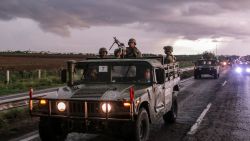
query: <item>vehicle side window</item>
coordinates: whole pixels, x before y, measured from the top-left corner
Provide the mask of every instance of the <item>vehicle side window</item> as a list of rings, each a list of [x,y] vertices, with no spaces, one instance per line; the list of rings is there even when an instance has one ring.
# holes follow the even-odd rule
[[[163,84],[165,81],[165,70],[160,68],[156,68],[155,70],[156,82],[158,84]]]

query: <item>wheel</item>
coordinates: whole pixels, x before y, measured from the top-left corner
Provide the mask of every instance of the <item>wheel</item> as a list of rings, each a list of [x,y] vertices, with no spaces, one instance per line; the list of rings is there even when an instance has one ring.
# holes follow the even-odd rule
[[[214,79],[218,79],[218,74],[216,72],[214,75]]]
[[[148,140],[150,127],[149,119],[147,111],[143,108],[139,111],[139,114],[137,120],[135,124],[135,141],[146,141]]]
[[[194,74],[194,78],[196,79],[200,79],[201,78],[201,74],[197,72],[195,73]]]
[[[198,79],[198,75],[197,71],[194,71],[194,79]]]
[[[39,129],[39,134],[42,141],[62,141],[66,139],[67,135],[67,134],[63,129],[62,124],[60,119],[52,119],[41,117],[40,116]]]
[[[175,122],[177,117],[178,109],[177,99],[175,99],[172,104],[171,109],[170,111],[163,115],[163,119],[165,123],[165,124],[170,123],[174,123]]]
[[[198,76],[196,75],[194,75],[194,79],[198,79]]]

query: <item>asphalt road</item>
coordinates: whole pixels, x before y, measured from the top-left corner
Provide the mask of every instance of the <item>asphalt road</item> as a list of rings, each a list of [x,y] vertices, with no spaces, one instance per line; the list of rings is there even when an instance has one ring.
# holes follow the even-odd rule
[[[220,79],[213,79],[212,77],[206,76],[202,79],[197,80],[191,79],[181,84],[182,88],[178,96],[179,106],[178,117],[176,123],[164,126],[162,118],[156,123],[151,125],[151,129],[149,141],[163,141],[167,140],[176,141],[244,141],[250,141],[250,76],[237,75],[230,70],[222,70]],[[122,141],[122,139],[105,135],[96,135],[72,133],[67,136],[67,141]],[[36,131],[32,134],[21,138],[27,141],[40,141]]]

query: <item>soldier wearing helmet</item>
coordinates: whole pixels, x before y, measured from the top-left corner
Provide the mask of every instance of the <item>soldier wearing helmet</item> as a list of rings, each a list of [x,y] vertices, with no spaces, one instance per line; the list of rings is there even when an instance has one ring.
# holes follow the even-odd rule
[[[115,58],[122,58],[122,53],[121,49],[118,48],[114,50],[114,54]]]
[[[140,51],[136,48],[136,40],[134,38],[130,38],[132,39],[129,39],[128,43],[129,47],[126,48],[126,58],[135,58],[142,57],[142,55]]]
[[[176,62],[176,57],[172,54],[173,50],[173,47],[171,46],[164,46],[164,48],[163,48],[166,55],[166,57],[164,61],[165,64],[173,63]]]
[[[99,56],[100,58],[104,58],[107,57],[108,52],[106,48],[103,47],[99,49]]]
[[[114,50],[114,54],[115,58],[124,58],[124,57],[126,54],[126,49],[124,48],[118,48]]]

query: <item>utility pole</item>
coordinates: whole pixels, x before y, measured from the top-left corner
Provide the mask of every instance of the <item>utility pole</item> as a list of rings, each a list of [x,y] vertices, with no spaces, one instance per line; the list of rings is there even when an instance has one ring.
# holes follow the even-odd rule
[[[218,55],[217,52],[217,46],[218,44],[216,42],[216,57]]]

